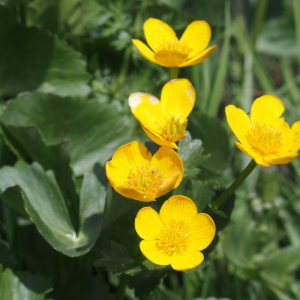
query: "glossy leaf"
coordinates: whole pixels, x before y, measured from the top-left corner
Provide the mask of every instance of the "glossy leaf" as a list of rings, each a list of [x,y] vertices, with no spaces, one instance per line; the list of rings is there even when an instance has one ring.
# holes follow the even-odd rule
[[[81,190],[80,199],[79,230],[78,235],[74,228],[64,199],[55,179],[52,171],[45,172],[39,164],[35,163],[31,166],[24,163],[19,163],[14,167],[5,167],[0,170],[0,189],[2,193],[9,188],[15,187],[21,189],[26,211],[42,235],[52,247],[68,256],[79,256],[84,254],[89,251],[96,241],[99,234],[102,222],[102,213],[104,208],[105,190],[94,174],[85,174]]]
[[[37,90],[48,93],[52,93],[64,96],[68,95],[77,96],[86,96],[90,91],[88,84],[89,76],[85,70],[85,66],[82,60],[81,55],[62,42],[56,37],[50,35],[35,28],[28,28],[15,24],[11,11],[1,6],[0,7],[0,80],[1,84],[0,89],[0,96],[5,97],[13,97],[21,92]]]
[[[60,152],[64,152],[60,148],[64,148],[63,144],[52,149],[45,149],[41,142],[36,143],[37,138],[35,133],[28,129],[24,130],[23,127],[36,127],[39,132],[44,143],[48,146],[56,145],[68,140],[71,144],[67,147],[70,152],[70,162],[75,175],[82,175],[84,172],[92,169],[95,163],[99,162],[103,164],[109,159],[118,147],[132,139],[132,127],[130,118],[122,115],[117,111],[114,105],[102,104],[84,99],[66,97],[64,98],[58,96],[39,93],[29,93],[21,96],[8,104],[4,114],[2,120],[11,142],[16,144],[19,150],[22,150],[33,159],[43,163],[44,167],[48,168],[50,164],[45,160],[49,159],[42,156],[46,155],[50,159],[51,165],[55,165],[55,156]],[[67,172],[67,165],[59,171]],[[67,158],[61,157],[65,166]],[[59,166],[56,163],[55,171]]]
[[[210,157],[208,159],[201,163],[201,167],[213,173],[220,174],[225,170],[228,164],[229,150],[229,146],[227,134],[225,130],[222,126],[220,121],[217,119],[201,113],[193,113],[189,118],[189,126],[188,128],[193,138],[199,139],[202,141],[204,149],[203,154],[206,155],[210,154]]]
[[[49,291],[51,286],[49,280],[45,278],[38,275],[31,274],[28,272],[14,272],[10,269],[3,270],[0,264],[0,299],[7,300],[11,299],[16,300],[44,300],[46,295]]]

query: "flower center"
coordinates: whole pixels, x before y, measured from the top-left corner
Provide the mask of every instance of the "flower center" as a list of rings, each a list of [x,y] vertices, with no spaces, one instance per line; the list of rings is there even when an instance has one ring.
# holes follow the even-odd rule
[[[171,117],[167,118],[165,123],[162,127],[162,138],[170,142],[176,142],[184,138],[186,134],[185,130],[187,126],[187,119],[186,119],[182,121],[178,118],[173,116],[169,116]]]
[[[163,181],[164,173],[161,171],[148,164],[146,165],[141,167],[137,167],[136,170],[130,170],[127,181],[125,183],[131,188],[144,195],[144,199],[148,196],[153,198],[160,187],[163,183]]]
[[[251,124],[251,126],[247,134],[247,138],[252,147],[260,151],[261,153],[266,154],[273,154],[279,151],[282,145],[282,141],[281,132],[275,127],[270,126],[264,123],[253,123],[255,124]]]
[[[176,254],[180,254],[184,251],[186,251],[190,236],[190,229],[186,222],[182,221],[176,221],[172,219],[166,227],[166,229],[162,230],[159,235],[156,239],[157,240],[156,245],[157,249],[161,251],[166,255],[171,256],[175,253]]]
[[[172,40],[168,41],[165,41],[161,44],[158,46],[158,50],[155,52],[164,51],[168,51],[173,53],[177,53],[181,55],[188,56],[190,52],[191,53],[193,49],[186,45],[188,44],[184,43],[183,43],[177,40]]]

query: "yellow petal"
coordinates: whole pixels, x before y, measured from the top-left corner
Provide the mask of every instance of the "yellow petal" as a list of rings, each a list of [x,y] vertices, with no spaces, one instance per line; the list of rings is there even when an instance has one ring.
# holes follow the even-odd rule
[[[152,18],[148,18],[144,24],[144,33],[148,44],[153,50],[155,52],[159,51],[161,44],[168,41],[174,40],[178,40],[174,31],[169,25],[158,19]]]
[[[132,93],[129,97],[129,105],[131,110],[133,114],[140,123],[145,127],[152,131],[160,132],[162,124],[165,122],[162,112],[161,103],[157,98],[149,94],[145,93]]]
[[[157,63],[162,66],[167,67],[178,67],[187,59],[188,55],[188,54],[182,52],[176,51],[175,51],[162,50],[155,53],[154,58],[156,62]]]
[[[195,91],[190,81],[186,79],[174,79],[165,84],[162,91],[161,98],[161,104],[163,113],[166,118],[170,115],[175,116],[184,120],[188,117],[194,106],[195,102]]]
[[[142,239],[149,240],[155,240],[159,234],[161,230],[163,230],[164,226],[162,223],[158,214],[155,210],[150,207],[145,207],[141,209],[140,209],[135,219],[135,229],[137,233]]]
[[[167,141],[162,138],[161,134],[154,132],[153,132],[149,130],[145,127],[144,127],[142,123],[142,127],[145,132],[150,139],[157,144],[161,146],[169,147],[171,148],[178,149],[178,145],[177,147],[176,143],[172,143]]]
[[[278,126],[278,122],[280,117],[284,111],[285,109],[283,104],[280,99],[274,96],[268,95],[264,95],[264,96],[257,98],[254,102],[251,109],[251,123],[264,123],[275,126]]]
[[[180,68],[194,65],[200,63],[206,59],[213,51],[216,47],[216,45],[213,46],[201,52],[197,55],[189,59],[184,62],[179,66]]]
[[[175,151],[170,148],[166,147],[160,147],[160,148],[153,156],[151,161],[151,165],[160,170],[164,173],[164,177],[163,179],[164,181],[169,180],[176,174],[178,174],[177,179],[177,181],[175,181],[175,185],[171,188],[177,188],[182,180],[184,172],[184,169],[182,161],[180,157]]]
[[[155,199],[149,196],[143,194],[129,187],[125,184],[122,184],[124,185],[114,187],[114,188],[118,193],[127,198],[134,199],[132,200],[137,200],[143,202],[147,202],[156,201]]]
[[[154,56],[154,52],[150,50],[151,49],[142,42],[138,40],[134,39],[132,39],[132,41],[134,45],[138,51],[143,57],[151,62],[156,63]]]
[[[158,198],[166,194],[176,187],[176,184],[179,178],[180,178],[180,174],[178,173],[176,173],[172,175],[168,179],[163,182],[163,183],[159,188],[156,194],[155,195],[156,198]]]
[[[225,109],[225,110],[227,121],[231,129],[236,136],[243,145],[249,147],[249,144],[246,135],[250,126],[250,121],[248,115],[242,110],[232,105],[228,105]]]
[[[282,157],[278,157],[268,158],[268,161],[272,164],[286,164],[290,162],[295,159],[298,155],[298,153],[296,153],[290,156]]]
[[[253,149],[247,148],[240,144],[241,143],[236,142],[236,146],[243,152],[254,159],[256,163],[264,167],[269,167],[270,165],[264,158],[262,154],[258,153],[259,152],[254,150],[256,149]]]
[[[160,210],[160,217],[162,221],[165,225],[168,225],[171,220],[175,220],[189,222],[196,214],[197,216],[197,208],[195,204],[190,198],[183,196],[177,195],[179,196],[174,196],[170,197],[167,201],[165,201]]]
[[[139,167],[143,166],[150,162],[152,158],[152,154],[148,150],[143,144],[136,142],[132,142],[122,146],[117,149],[112,158],[112,160],[106,163],[106,175],[110,183],[115,190],[117,186],[123,185],[127,179],[128,176],[131,169],[135,169]]]
[[[200,213],[193,217],[193,218],[189,223],[190,229],[191,227],[190,240],[190,246],[194,249],[199,251],[204,249],[207,248],[212,241],[215,235],[216,229],[215,224],[211,217],[208,215],[204,213]]]
[[[195,56],[204,50],[207,46],[210,40],[211,36],[211,29],[209,24],[205,21],[201,21],[197,20],[199,21],[195,21],[188,25],[188,26],[184,32],[180,40],[180,42],[186,43],[189,47],[193,49],[188,58],[191,58]]]
[[[156,245],[157,241],[153,240],[142,240],[140,244],[140,249],[144,256],[153,263],[159,265],[169,265],[171,262],[172,257],[165,254],[160,250],[156,247]]]
[[[196,250],[192,249],[188,249],[187,251],[182,252],[182,254],[174,254],[172,257],[171,265],[173,269],[179,271],[183,271],[195,268],[196,267],[201,264],[204,259],[204,257],[202,253]]]

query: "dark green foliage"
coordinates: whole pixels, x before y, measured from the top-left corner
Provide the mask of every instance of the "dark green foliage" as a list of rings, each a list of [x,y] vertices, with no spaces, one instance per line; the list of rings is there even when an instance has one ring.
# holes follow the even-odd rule
[[[0,300],[116,300],[118,285],[127,282],[124,300],[255,300],[289,300],[300,299],[300,228],[299,224],[300,158],[287,165],[265,169],[256,168],[251,176],[219,210],[214,209],[212,203],[236,178],[248,162],[245,155],[236,151],[235,140],[224,118],[224,106],[234,104],[249,112],[254,98],[266,93],[271,93],[281,98],[286,106],[285,118],[291,123],[300,119],[299,56],[300,35],[299,0],[250,1],[208,0],[114,0],[0,0],[0,252]],[[185,166],[184,178],[178,188],[151,203],[143,203],[122,197],[108,183],[105,173],[105,165],[119,146],[134,140],[144,143],[153,153],[159,148],[149,140],[131,113],[127,101],[131,92],[145,92],[160,97],[162,87],[170,78],[169,70],[146,61],[131,44],[132,37],[144,41],[143,22],[150,17],[162,19],[174,28],[179,37],[190,22],[199,19],[207,20],[213,29],[210,45],[218,44],[211,57],[198,65],[179,70],[179,78],[189,78],[196,90],[196,104],[188,119],[187,136],[179,142],[179,153]],[[206,260],[197,268],[184,272],[175,272],[168,266],[157,266],[147,260],[139,249],[140,239],[134,228],[134,221],[138,210],[148,205],[158,211],[163,203],[172,195],[184,195],[194,200],[199,212],[210,214],[216,225],[217,233],[211,245],[202,251]]]

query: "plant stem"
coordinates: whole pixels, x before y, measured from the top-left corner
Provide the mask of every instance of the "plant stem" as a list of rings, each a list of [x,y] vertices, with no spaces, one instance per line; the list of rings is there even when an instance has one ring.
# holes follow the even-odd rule
[[[204,282],[202,290],[201,297],[204,299],[206,299],[208,294],[209,286],[210,281],[212,273],[214,260],[215,255],[213,253],[210,255],[208,268],[206,273],[205,276]]]
[[[215,200],[214,205],[215,209],[218,209],[235,191],[241,184],[249,175],[253,170],[257,164],[256,164],[254,160],[251,160],[251,161],[248,165],[238,177],[224,193],[219,197]]]
[[[268,0],[260,0],[258,4],[258,5],[255,17],[254,26],[252,34],[251,45],[252,43],[252,49],[254,49],[256,41],[257,36],[260,30],[263,20],[265,16],[266,10],[268,4]]]
[[[118,289],[116,297],[116,300],[123,300],[125,295],[125,292],[128,281],[128,277],[127,275],[123,273],[120,279],[119,286],[118,284]]]
[[[27,21],[26,12],[26,4],[20,4],[20,20],[22,25],[26,26],[26,19]]]
[[[171,80],[179,78],[178,77],[179,68],[175,67],[174,68],[170,68],[171,76]]]

